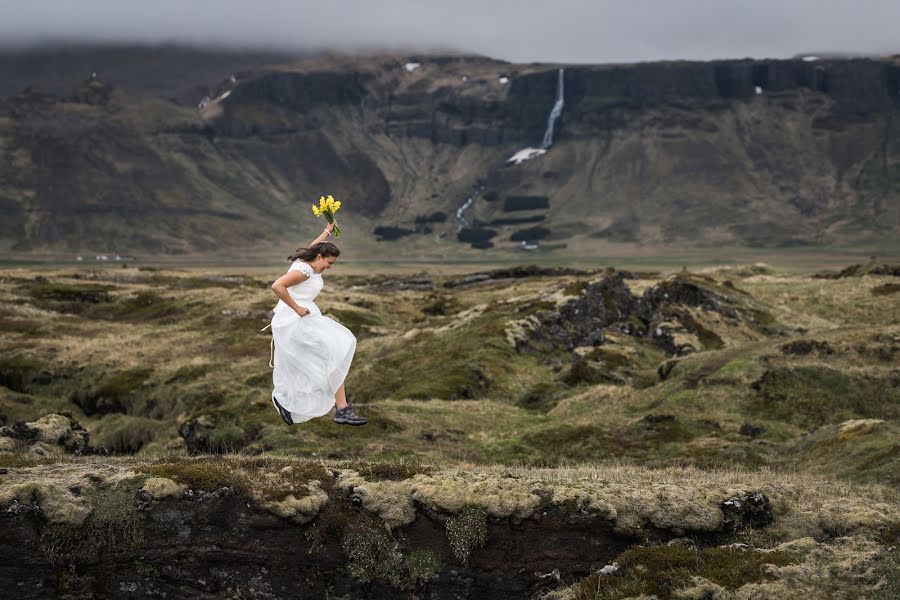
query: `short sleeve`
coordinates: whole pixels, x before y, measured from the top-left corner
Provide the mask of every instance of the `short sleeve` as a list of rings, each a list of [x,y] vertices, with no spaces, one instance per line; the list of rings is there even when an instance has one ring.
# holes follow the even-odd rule
[[[296,259],[289,269],[289,271],[298,271],[309,277],[307,278],[311,277],[315,274],[314,271],[310,265],[304,262]]]

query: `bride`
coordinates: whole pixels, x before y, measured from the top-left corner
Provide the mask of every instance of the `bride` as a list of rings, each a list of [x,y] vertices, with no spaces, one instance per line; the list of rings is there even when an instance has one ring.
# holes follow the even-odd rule
[[[271,324],[274,345],[273,402],[285,422],[291,424],[302,422],[327,414],[336,405],[334,420],[337,424],[364,425],[368,421],[355,413],[346,398],[344,383],[356,348],[356,338],[349,329],[322,314],[314,301],[324,285],[321,273],[331,268],[340,254],[339,248],[327,240],[335,224],[329,223],[325,230],[307,247],[300,247],[287,259],[293,261],[288,272],[275,281],[271,286],[279,301],[275,308]]]

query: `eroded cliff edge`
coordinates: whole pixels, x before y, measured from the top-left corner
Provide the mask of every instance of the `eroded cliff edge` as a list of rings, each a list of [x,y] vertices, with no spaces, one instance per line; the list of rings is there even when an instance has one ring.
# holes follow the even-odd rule
[[[250,598],[339,597],[394,598],[516,598],[531,597],[602,598],[654,593],[661,597],[724,597],[793,597],[805,590],[868,590],[874,594],[896,583],[896,545],[900,520],[900,501],[895,491],[878,487],[854,487],[775,473],[617,467],[557,469],[523,469],[488,467],[438,467],[405,463],[324,463],[277,457],[220,456],[143,460],[80,456],[56,461],[10,460],[0,476],[0,573],[19,598],[143,597]]]

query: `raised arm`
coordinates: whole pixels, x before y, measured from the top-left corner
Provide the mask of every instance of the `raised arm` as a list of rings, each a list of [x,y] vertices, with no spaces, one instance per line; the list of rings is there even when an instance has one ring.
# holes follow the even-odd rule
[[[312,246],[327,240],[330,235],[332,230],[334,227],[334,223],[328,223],[326,227],[321,234],[310,243],[308,247]]]

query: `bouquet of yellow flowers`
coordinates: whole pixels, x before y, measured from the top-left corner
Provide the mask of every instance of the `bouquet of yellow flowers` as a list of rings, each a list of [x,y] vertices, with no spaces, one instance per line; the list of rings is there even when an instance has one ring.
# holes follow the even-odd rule
[[[334,215],[341,207],[341,201],[336,201],[332,195],[328,195],[327,197],[324,196],[320,197],[318,208],[314,203],[312,206],[312,210],[315,216],[319,217],[324,215],[329,223],[335,223],[331,234],[335,237],[341,237],[341,232],[335,222]]]

